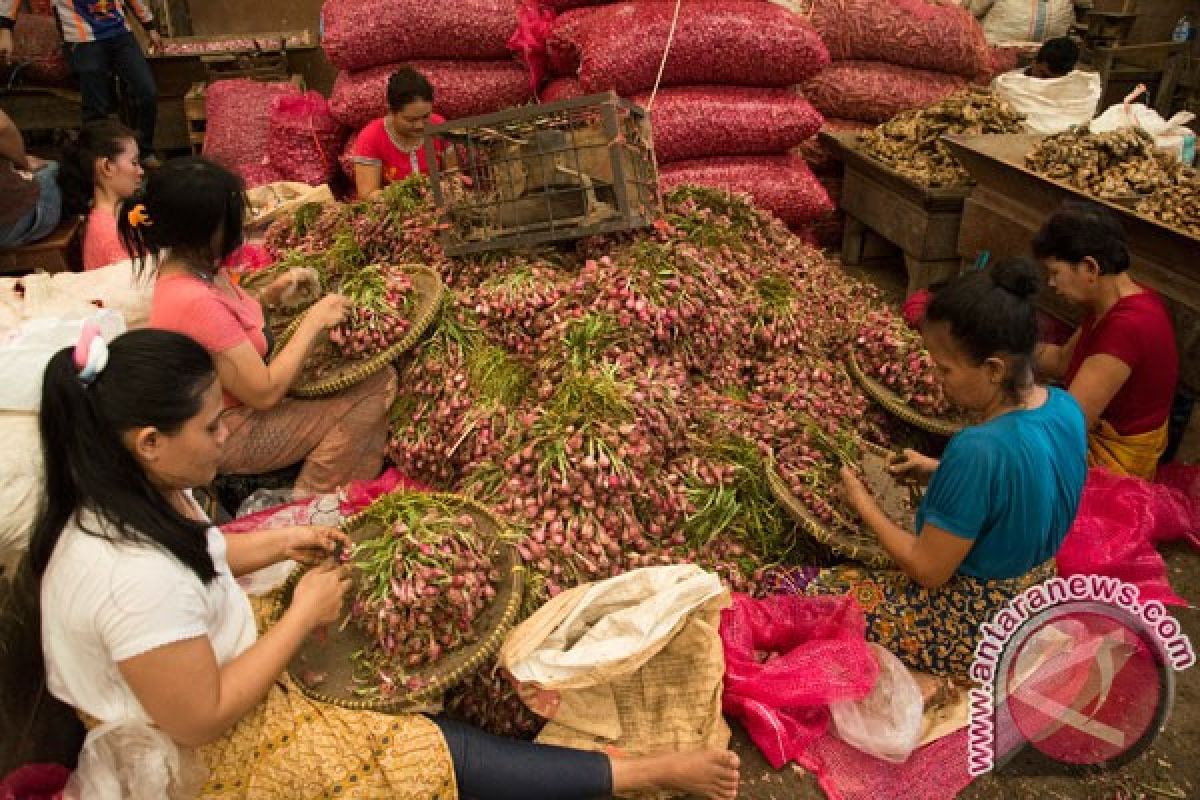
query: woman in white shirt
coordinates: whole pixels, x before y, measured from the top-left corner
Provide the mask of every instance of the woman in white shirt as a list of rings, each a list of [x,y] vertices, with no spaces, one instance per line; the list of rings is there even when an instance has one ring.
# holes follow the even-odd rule
[[[92,331],[50,360],[44,380],[41,422],[47,479],[47,504],[31,540],[30,567],[41,579],[41,623],[48,689],[76,710],[91,729],[78,772],[90,796],[103,796],[103,780],[121,777],[135,785],[109,784],[113,796],[177,796],[283,798],[319,796],[421,798],[589,798],[649,788],[665,788],[731,800],[737,792],[737,757],[725,751],[698,751],[659,757],[625,758],[501,739],[441,718],[353,711],[310,701],[290,683],[284,668],[313,628],[336,621],[350,583],[346,570],[327,558],[343,535],[332,528],[302,527],[225,537],[199,512],[188,491],[213,479],[224,442],[222,391],[211,357],[198,343],[177,333],[147,329],[125,333],[108,346]],[[288,558],[314,565],[298,582],[288,611],[260,636],[235,577]],[[186,766],[191,755],[206,767],[194,783]]]

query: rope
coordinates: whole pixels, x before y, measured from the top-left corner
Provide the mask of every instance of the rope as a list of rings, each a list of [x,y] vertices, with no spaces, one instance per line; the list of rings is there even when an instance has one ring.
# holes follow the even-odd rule
[[[646,108],[647,113],[651,113],[673,42],[681,6],[683,0],[675,0],[675,3],[671,25],[666,43],[653,88],[648,102]]]

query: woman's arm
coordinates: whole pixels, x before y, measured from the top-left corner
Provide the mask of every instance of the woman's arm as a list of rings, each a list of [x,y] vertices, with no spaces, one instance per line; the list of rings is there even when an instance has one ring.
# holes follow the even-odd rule
[[[118,663],[121,674],[152,721],[180,745],[199,746],[217,740],[264,698],[271,685],[277,680],[307,635],[317,626],[335,621],[350,581],[345,571],[330,564],[310,571],[298,582],[291,607],[271,629],[246,651],[223,666],[219,666],[209,638],[198,637],[161,646]]]
[[[322,526],[296,526],[277,529],[225,535],[227,560],[234,576],[238,577],[289,559],[308,565],[317,564],[334,552],[339,542],[346,547],[352,546],[349,539],[341,530]]]
[[[1062,380],[1065,376],[1080,335],[1078,328],[1072,335],[1066,344],[1061,346],[1044,343],[1038,345],[1035,351],[1035,372],[1042,380]]]
[[[382,188],[383,182],[382,166],[380,163],[368,164],[355,162],[355,182],[358,199],[365,199]]]
[[[313,306],[304,316],[296,332],[279,354],[268,365],[248,340],[225,351],[215,354],[214,359],[222,386],[242,403],[256,410],[268,410],[279,403],[299,374],[308,355],[327,329],[339,323],[346,313],[347,301],[339,295],[328,295]]]
[[[1131,375],[1131,368],[1122,360],[1114,356],[1106,354],[1097,354],[1088,357],[1084,360],[1068,389],[1084,411],[1087,429],[1092,430],[1116,394],[1124,385]]]

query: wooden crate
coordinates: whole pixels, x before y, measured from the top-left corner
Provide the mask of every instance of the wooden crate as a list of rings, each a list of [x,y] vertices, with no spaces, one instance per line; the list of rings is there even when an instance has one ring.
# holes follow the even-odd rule
[[[431,173],[432,192],[447,224],[442,243],[450,255],[523,247],[649,226],[662,210],[649,123],[644,111],[611,92],[538,106],[528,106],[454,121],[428,129],[424,146]]]

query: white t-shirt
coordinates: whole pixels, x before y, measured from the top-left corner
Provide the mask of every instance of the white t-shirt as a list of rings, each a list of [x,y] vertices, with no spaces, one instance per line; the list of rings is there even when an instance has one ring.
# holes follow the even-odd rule
[[[83,532],[73,517],[59,539],[41,583],[42,635],[49,691],[62,701],[105,723],[129,719],[151,721],[119,672],[117,663],[164,645],[201,636],[208,636],[219,664],[223,665],[254,644],[257,633],[248,599],[232,575],[227,560],[224,536],[215,526],[207,530],[207,546],[218,576],[206,587],[195,574],[168,553],[152,545],[114,543]],[[82,512],[84,524],[91,530],[104,530],[106,525],[89,512]]]

